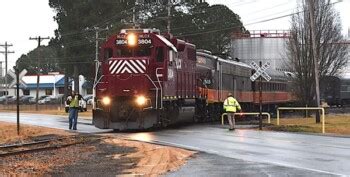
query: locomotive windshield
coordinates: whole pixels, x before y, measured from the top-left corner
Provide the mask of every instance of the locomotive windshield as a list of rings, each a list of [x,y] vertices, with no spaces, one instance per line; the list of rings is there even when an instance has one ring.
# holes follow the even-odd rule
[[[135,48],[131,48],[127,46],[119,46],[116,50],[116,56],[119,57],[141,57],[150,56],[151,54],[151,50],[150,46],[139,46]]]

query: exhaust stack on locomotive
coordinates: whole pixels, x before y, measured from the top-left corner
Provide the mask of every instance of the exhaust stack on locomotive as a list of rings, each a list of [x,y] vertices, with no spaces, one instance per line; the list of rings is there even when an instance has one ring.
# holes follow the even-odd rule
[[[112,36],[102,45],[100,53],[101,71],[102,69],[101,78],[96,87],[97,108],[93,112],[93,122],[96,127],[100,128],[123,129],[145,129],[155,126],[172,124],[181,121],[192,120],[194,115],[194,105],[185,105],[185,103],[198,98],[199,94],[196,87],[196,82],[197,76],[195,72],[196,61],[195,46],[178,39],[174,38],[169,35],[167,37],[160,35],[159,30],[153,29],[123,29],[119,34]]]

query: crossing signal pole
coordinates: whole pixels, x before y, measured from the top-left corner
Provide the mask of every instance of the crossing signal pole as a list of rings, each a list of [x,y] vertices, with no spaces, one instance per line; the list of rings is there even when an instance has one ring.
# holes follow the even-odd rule
[[[49,40],[51,38],[47,37],[43,37],[39,36],[37,37],[33,37],[35,38],[30,37],[29,40],[36,40],[38,43],[38,50],[37,67],[37,77],[36,94],[36,111],[38,111],[38,105],[39,91],[40,73],[40,68],[39,70],[40,64],[40,54],[41,50],[40,52],[41,41],[45,40]]]
[[[13,46],[12,44],[8,44],[6,41],[5,44],[0,44],[1,47],[4,47],[5,50],[4,51],[0,51],[1,54],[2,52],[5,56],[5,89],[7,95],[8,93],[8,83],[7,79],[8,63],[8,54],[14,53],[14,51],[9,51],[8,48]]]

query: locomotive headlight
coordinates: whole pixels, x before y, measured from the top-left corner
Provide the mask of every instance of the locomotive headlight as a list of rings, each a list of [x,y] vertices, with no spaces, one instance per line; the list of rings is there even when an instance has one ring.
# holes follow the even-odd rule
[[[103,97],[102,100],[102,104],[105,105],[110,105],[111,101],[111,99],[110,98],[106,96],[107,97]]]
[[[137,45],[137,40],[138,42],[137,36],[133,33],[131,33],[127,35],[127,42],[130,47],[133,47]]]
[[[142,106],[146,104],[147,100],[145,96],[137,96],[136,101],[136,103],[140,106]]]

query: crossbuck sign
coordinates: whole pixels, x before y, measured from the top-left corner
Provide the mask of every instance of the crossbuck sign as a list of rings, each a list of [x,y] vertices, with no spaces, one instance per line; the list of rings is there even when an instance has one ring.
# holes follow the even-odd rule
[[[268,62],[267,62],[261,67],[259,67],[259,65],[253,61],[249,64],[253,67],[252,68],[256,70],[256,71],[250,78],[250,79],[253,83],[258,77],[259,79],[259,76],[263,77],[266,81],[270,81],[271,79],[271,78],[266,72],[266,70],[270,67],[270,63]]]
[[[25,69],[21,71],[19,75],[19,83],[23,85],[21,86],[27,87],[26,83],[22,80],[23,76],[25,76],[27,72],[27,70]],[[7,73],[13,78],[13,80],[9,85],[10,88],[14,86],[15,85],[17,81],[15,72],[11,70]]]

